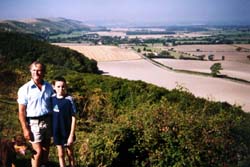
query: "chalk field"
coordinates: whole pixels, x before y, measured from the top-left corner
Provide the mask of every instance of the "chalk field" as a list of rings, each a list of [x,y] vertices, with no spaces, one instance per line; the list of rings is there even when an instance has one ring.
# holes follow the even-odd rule
[[[250,64],[240,62],[226,61],[207,61],[187,60],[183,60],[163,59],[153,59],[156,61],[160,62],[160,63],[173,68],[176,69],[180,69],[185,70],[202,72],[209,73],[211,72],[210,67],[215,63],[221,63],[223,70],[220,71],[221,74],[236,78],[243,79],[249,81],[250,81]]]
[[[225,101],[233,105],[240,105],[245,112],[250,112],[250,85],[242,84],[226,80],[215,78],[194,75],[190,75],[186,74],[173,72],[156,66],[147,61],[142,59],[142,60],[123,61],[111,62],[98,62],[98,67],[109,75],[127,79],[134,80],[140,80],[160,86],[169,89],[174,89],[178,84],[186,88],[196,96],[206,98],[210,100],[217,101]]]
[[[130,49],[124,49],[114,46],[95,45],[90,45],[76,44],[58,43],[54,45],[56,45],[69,48],[77,51],[83,54],[88,58],[96,60],[100,62],[103,61],[111,61],[128,60],[141,59],[141,57],[136,53]]]
[[[156,66],[144,59],[135,52],[129,49],[124,49],[114,46],[91,46],[80,44],[58,44],[61,46],[70,48],[82,53],[89,58],[97,60],[99,69],[105,72],[105,75],[109,75],[132,80],[140,80],[160,86],[168,89],[172,89],[179,85],[180,85],[186,88],[196,96],[205,98],[216,101],[225,101],[233,105],[240,105],[245,112],[250,112],[250,85],[217,78],[207,77],[195,75],[173,72]],[[233,77],[243,78],[241,79],[250,80],[250,69],[248,61],[245,57],[246,57],[247,52],[241,52],[244,56],[235,55],[235,48],[226,45],[224,49],[222,45],[220,46],[208,46],[208,48],[199,46],[201,50],[205,51],[206,53],[210,51],[216,50],[216,53],[224,53],[230,52],[235,61],[230,60],[226,61],[192,61],[159,59],[160,62],[178,69],[194,70],[195,71],[208,72],[211,65],[216,62],[222,63],[223,70],[222,73]],[[183,46],[187,48],[179,48],[180,50],[187,51],[191,47]],[[243,62],[241,58],[244,58]]]

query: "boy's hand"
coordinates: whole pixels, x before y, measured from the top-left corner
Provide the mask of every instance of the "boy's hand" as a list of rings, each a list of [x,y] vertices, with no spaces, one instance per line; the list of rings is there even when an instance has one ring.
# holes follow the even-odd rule
[[[67,145],[69,145],[69,146],[73,144],[73,137],[69,137],[67,141]]]

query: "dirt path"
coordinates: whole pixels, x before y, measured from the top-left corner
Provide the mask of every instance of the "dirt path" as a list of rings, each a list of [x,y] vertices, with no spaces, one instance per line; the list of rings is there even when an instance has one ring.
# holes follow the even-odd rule
[[[219,101],[226,101],[233,105],[240,105],[245,112],[250,112],[250,85],[246,85],[217,78],[215,78],[193,75],[178,73],[163,69],[154,65],[147,61],[143,60],[132,60],[128,61],[104,62],[98,62],[99,69],[104,71],[108,75],[124,78],[132,80],[140,80],[160,86],[169,89],[174,89],[178,84],[186,88],[196,96],[206,98],[210,100]]]

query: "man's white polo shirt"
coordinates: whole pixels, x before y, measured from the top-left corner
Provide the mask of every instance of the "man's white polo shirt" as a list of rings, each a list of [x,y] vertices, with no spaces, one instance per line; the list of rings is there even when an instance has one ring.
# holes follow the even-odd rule
[[[19,104],[22,104],[26,106],[26,117],[37,117],[45,115],[51,112],[52,111],[51,106],[51,97],[54,92],[52,87],[49,83],[44,81],[42,87],[41,91],[34,82],[33,79],[22,86],[18,91],[18,98],[17,100]]]

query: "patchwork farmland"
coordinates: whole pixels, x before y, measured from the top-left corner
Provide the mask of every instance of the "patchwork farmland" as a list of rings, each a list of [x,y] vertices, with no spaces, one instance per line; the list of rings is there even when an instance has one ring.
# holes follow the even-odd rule
[[[160,86],[168,89],[172,89],[180,86],[185,88],[196,96],[205,98],[216,101],[225,101],[233,105],[242,106],[243,110],[250,113],[250,100],[249,102],[250,94],[250,84],[242,83],[223,79],[191,74],[179,73],[168,70],[155,65],[145,59],[142,59],[141,55],[130,49],[124,49],[114,46],[91,46],[80,44],[68,44],[64,43],[59,46],[68,47],[82,53],[88,57],[97,60],[99,69],[106,73],[104,74],[132,80],[140,80]],[[247,62],[246,54],[250,54],[248,52],[244,52],[245,56],[235,56],[235,61],[226,58],[222,63],[225,69],[222,73],[248,80],[250,75],[250,63]],[[159,59],[159,61],[175,68],[198,71],[202,72],[204,71],[209,73],[209,68],[211,64],[218,61],[200,61]],[[192,52],[192,50],[184,49],[184,45],[180,50],[184,52]],[[202,50],[206,50],[206,46],[202,46]],[[207,51],[213,50],[213,48],[207,48]],[[227,51],[225,53],[229,53],[231,51]],[[220,52],[216,51],[215,54]],[[235,52],[232,49],[231,52]]]

